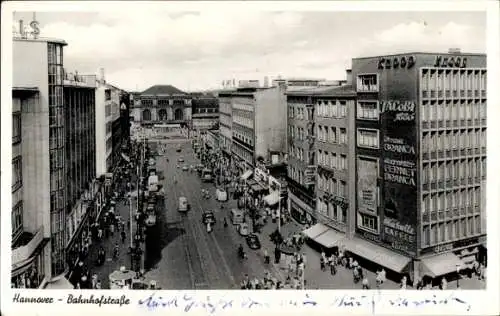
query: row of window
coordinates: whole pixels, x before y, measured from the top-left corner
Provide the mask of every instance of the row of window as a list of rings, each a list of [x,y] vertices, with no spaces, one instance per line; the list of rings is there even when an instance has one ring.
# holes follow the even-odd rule
[[[304,161],[304,149],[294,145],[292,145],[289,150],[289,155],[294,158]]]
[[[305,172],[294,166],[288,165],[287,170],[288,168],[288,176],[295,181],[300,184],[303,185],[305,184],[306,177],[305,176]]]
[[[65,184],[64,169],[61,168],[61,169],[53,171],[50,172],[50,190],[53,191],[61,190],[65,188]]]
[[[63,150],[58,148],[59,149],[51,149],[50,152],[49,156],[50,162],[50,169],[51,171],[55,171],[59,169],[64,168],[64,161],[65,159]]]
[[[326,217],[331,219],[345,224],[346,223],[347,215],[347,210],[342,209],[340,206],[336,205],[331,202],[324,201],[322,198],[318,198],[317,203],[317,209],[319,213]]]
[[[289,125],[289,132],[292,139],[296,139],[302,141],[306,139],[306,134],[307,136],[306,129],[304,128],[299,126],[293,125]]]
[[[49,85],[49,96],[48,100],[50,106],[62,106],[64,105],[64,101],[63,97],[64,95],[62,86],[53,85]]]
[[[450,100],[440,102],[434,101],[429,102],[423,100],[420,110],[422,122],[435,121],[461,120],[486,119],[487,113],[487,104],[485,100],[479,101],[454,100],[453,102]]]
[[[340,197],[347,198],[348,193],[347,190],[347,182],[343,180],[339,180],[335,178],[328,176],[324,174],[318,174],[317,177],[318,189],[323,191],[328,192],[334,196],[338,196]]]
[[[288,117],[290,118],[302,120],[312,120],[313,118],[310,112],[306,110],[305,106],[304,104],[290,103],[288,105]]]
[[[460,238],[477,235],[481,233],[481,220],[480,216],[471,216],[471,217],[454,220],[443,223],[428,225],[423,225],[422,244],[423,247],[430,246],[440,243],[454,240]]]
[[[215,108],[195,108],[193,114],[213,113],[217,113],[219,111]]]
[[[238,116],[233,113],[233,117],[232,118],[233,122],[239,124],[248,128],[253,128],[253,118],[250,118]]]
[[[442,212],[453,209],[467,207],[471,208],[475,207],[478,208],[481,204],[481,187],[474,187],[467,189],[459,189],[442,192],[428,194],[424,194],[422,199],[423,203],[422,213],[425,214],[432,212]]]
[[[481,177],[486,174],[486,158],[471,158],[467,159],[455,160],[427,163],[423,163],[422,176],[422,183],[426,184],[431,182],[440,181],[459,180],[477,177]]]
[[[333,169],[342,170],[347,170],[348,166],[347,157],[345,154],[338,154],[334,152],[328,153],[330,152],[326,151],[318,150],[318,155],[317,153],[318,161],[318,165]]]
[[[112,133],[112,122],[107,122],[109,123],[106,123],[105,127],[106,133],[106,135]]]
[[[22,138],[22,131],[21,112],[17,112],[12,114],[12,144],[15,144],[21,142]]]
[[[247,162],[252,163],[253,163],[253,154],[241,145],[236,142],[232,142],[232,145],[231,150],[238,156]]]
[[[16,157],[12,160],[12,192],[14,192],[22,186],[23,177],[22,168],[22,158],[23,157],[20,156]]]
[[[486,70],[460,70],[454,71],[441,69],[437,70],[431,69],[422,69],[422,75],[420,81],[420,86],[421,90],[466,90],[486,90],[487,82]]]
[[[347,117],[347,101],[343,100],[319,100],[316,104],[316,112],[318,117],[337,118],[342,118]],[[349,101],[350,104],[353,101]]]
[[[234,137],[244,142],[253,146],[254,140],[254,135],[253,130],[243,125],[237,124],[239,125],[233,124],[232,132]]]
[[[326,126],[318,125],[317,128],[317,137],[318,141],[331,143],[334,144],[338,143],[339,144],[347,144],[347,129],[345,128],[339,128],[331,126],[330,127]]]
[[[232,124],[232,118],[229,116],[224,115],[220,115],[219,119],[220,123],[220,124],[228,126],[231,126]]]
[[[64,125],[64,121],[65,117],[64,112],[64,107],[62,106],[50,106],[49,109],[49,127],[59,127]]]
[[[57,64],[62,65],[63,63],[63,49],[62,45],[52,43],[48,43],[48,63],[51,64]]]
[[[370,129],[358,128],[357,131],[357,146],[366,148],[377,149],[379,148],[379,130],[374,129]]]
[[[432,152],[438,150],[466,149],[486,147],[486,128],[481,129],[469,129],[451,130],[435,132],[423,132],[422,147],[423,152]]]
[[[228,114],[232,113],[232,106],[230,102],[223,102],[222,99],[219,99],[219,108],[221,113],[228,113]]]
[[[234,102],[232,106],[232,110],[233,112],[237,110],[241,110],[249,112],[254,112],[254,106],[251,104],[244,103],[238,102]]]

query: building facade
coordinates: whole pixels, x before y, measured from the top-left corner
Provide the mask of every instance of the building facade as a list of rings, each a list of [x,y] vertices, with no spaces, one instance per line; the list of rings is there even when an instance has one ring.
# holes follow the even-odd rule
[[[392,271],[409,274],[413,280],[425,275],[433,278],[455,272],[457,266],[462,267],[469,265],[474,259],[482,260],[486,235],[485,183],[486,173],[486,55],[455,53],[449,54],[415,53],[352,59],[352,74],[357,95],[356,118],[356,235],[353,239],[352,251]]]
[[[354,105],[356,94],[351,85],[339,86],[332,87],[317,87],[304,90],[291,91],[287,92],[288,103],[289,163],[289,199],[290,213],[301,222],[320,223],[334,229],[330,234],[332,238],[321,240],[325,247],[338,243],[343,238],[352,234],[354,224],[353,220],[354,206],[351,202],[354,188],[352,175],[354,168],[353,160],[354,154],[354,144],[348,140],[353,139]],[[309,187],[309,192],[302,192]]]
[[[222,103],[231,105],[231,154],[241,172],[254,169],[257,160],[266,161],[271,161],[274,152],[284,153],[286,146],[286,100],[284,87],[276,87],[272,88],[240,88],[233,91],[229,91],[219,92],[219,98],[222,99]],[[226,122],[228,110],[224,108],[224,113],[221,117],[221,124],[227,128]]]
[[[219,123],[219,106],[218,99],[214,96],[210,94],[196,93],[191,93],[192,101],[191,100],[192,112],[192,120],[189,126],[194,130],[206,130],[210,129],[217,128]]]
[[[149,88],[138,95],[134,94],[133,97],[134,102],[132,110],[132,116],[135,121],[139,122],[143,125],[150,126],[157,124],[174,124],[187,127],[190,123],[191,119],[191,96],[188,94],[170,85],[156,85]]]
[[[222,153],[226,155],[226,159],[231,157],[232,138],[232,102],[231,93],[228,91],[222,91],[218,93],[219,111],[219,131],[220,139],[219,143]]]
[[[42,111],[39,88],[35,87],[24,87],[14,86],[12,93],[13,100],[12,115],[12,205],[11,221],[12,225],[12,259],[11,288],[38,288],[43,286],[51,276],[50,243],[50,230],[45,228],[50,221],[50,203],[38,203],[37,196],[44,197],[49,191],[41,189],[49,186],[49,155],[48,136],[49,130],[43,127],[48,125],[48,115]],[[45,164],[46,169],[38,169]]]
[[[65,72],[63,66],[63,47],[68,44],[61,40],[37,38],[13,38],[13,86],[15,87],[13,95],[14,103],[20,105],[20,114],[16,105],[15,119],[17,123],[21,113],[21,154],[16,153],[14,164],[17,175],[22,178],[22,195],[18,192],[19,181],[15,178],[15,186],[14,225],[13,275],[36,275],[37,282],[30,281],[30,286],[44,287],[52,281],[61,280],[70,267],[68,260],[68,249],[71,241],[83,231],[84,218],[89,216],[86,207],[77,207],[74,201],[78,200],[80,204],[93,205],[95,194],[99,187],[95,180],[95,77],[82,76]],[[13,286],[27,286],[26,278],[13,279]],[[17,170],[18,165],[23,167],[21,175]],[[19,228],[21,210],[23,226]]]

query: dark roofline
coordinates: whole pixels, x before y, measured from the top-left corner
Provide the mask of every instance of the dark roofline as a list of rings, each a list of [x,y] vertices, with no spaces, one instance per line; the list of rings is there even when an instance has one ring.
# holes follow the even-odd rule
[[[458,55],[465,56],[478,56],[485,57],[488,55],[485,53],[472,53],[458,52],[454,53],[444,52],[404,52],[400,53],[388,54],[382,55],[378,55],[362,57],[356,57],[351,59],[353,60],[368,59],[384,57],[396,56],[407,55],[449,55],[454,56]]]

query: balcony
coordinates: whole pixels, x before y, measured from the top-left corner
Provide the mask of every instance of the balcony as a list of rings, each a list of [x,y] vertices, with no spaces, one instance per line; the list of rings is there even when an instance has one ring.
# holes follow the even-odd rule
[[[373,85],[358,85],[357,88],[357,92],[378,92],[378,85],[371,84]]]
[[[19,263],[28,259],[43,240],[43,225],[35,234],[27,233],[23,233],[27,237],[23,240],[22,235],[19,239],[20,241],[20,245],[12,250],[12,265]]]

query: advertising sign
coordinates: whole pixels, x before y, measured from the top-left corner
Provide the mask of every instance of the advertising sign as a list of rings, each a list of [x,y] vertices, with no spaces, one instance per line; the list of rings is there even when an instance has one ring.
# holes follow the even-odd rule
[[[417,206],[417,164],[418,154],[417,150],[416,109],[416,103],[412,101],[396,101],[390,100],[381,102],[382,122],[382,158],[381,168],[382,188],[381,192],[382,196],[383,219],[382,238],[383,242],[396,250],[412,255],[416,254],[416,229],[418,213]]]
[[[357,183],[357,189],[358,209],[366,212],[375,213],[377,212],[378,200],[377,179],[378,177],[378,161],[374,159],[371,159],[363,157],[358,157]]]

